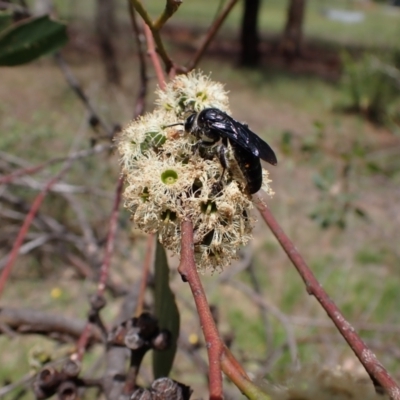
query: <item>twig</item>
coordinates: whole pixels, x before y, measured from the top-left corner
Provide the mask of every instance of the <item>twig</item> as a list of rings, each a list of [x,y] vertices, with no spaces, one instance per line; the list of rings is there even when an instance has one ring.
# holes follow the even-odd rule
[[[238,0],[230,0],[221,13],[216,19],[211,26],[208,31],[202,43],[196,52],[192,60],[187,67],[187,71],[190,71],[196,67],[211,42],[214,38],[219,29],[224,21],[231,11]]]
[[[85,321],[80,319],[72,318],[46,312],[25,308],[20,308],[2,307],[0,310],[0,323],[20,334],[40,334],[48,336],[56,336],[64,341],[69,341],[77,339],[81,335],[85,325]],[[99,330],[95,329],[92,333],[90,340],[101,341],[101,336]]]
[[[68,83],[73,90],[83,103],[85,107],[89,112],[89,119],[91,127],[96,131],[96,128],[99,124],[107,134],[109,138],[113,137],[115,132],[104,122],[96,112],[90,101],[88,97],[83,90],[75,76],[73,74],[69,67],[60,53],[59,52],[54,56]]]
[[[222,384],[221,367],[224,372],[249,399],[272,400],[265,393],[250,381],[244,370],[231,353],[223,344],[220,338],[206,297],[199,277],[194,259],[193,248],[193,227],[191,221],[184,221],[181,225],[181,233],[182,237],[181,246],[181,258],[178,271],[181,275],[183,280],[188,282],[194,298],[201,325],[206,342],[206,346],[209,360],[209,382],[210,400],[222,399]]]
[[[32,226],[38,229],[38,233],[27,232],[25,238],[33,241],[27,242],[20,246],[18,254],[26,254],[26,252],[31,250],[38,242],[40,237],[42,242],[50,240],[55,240],[66,241],[74,245],[78,251],[82,253],[86,258],[88,255],[87,246],[83,245],[84,241],[81,236],[77,235],[69,230],[67,226],[61,224],[53,218],[47,215],[37,212],[33,221],[32,222]],[[0,195],[0,200],[13,206],[20,211],[10,211],[8,217],[13,218],[19,222],[24,220],[29,212],[31,206],[22,199],[11,194],[4,189]],[[7,264],[8,256],[0,260],[0,270]]]
[[[149,15],[143,6],[140,0],[130,0],[131,4],[135,9],[141,16],[151,32],[155,42],[157,49],[157,51],[164,63],[167,73],[169,73],[174,66],[174,64],[171,59],[167,53],[161,38],[159,29],[155,27]],[[165,22],[163,17],[161,20],[164,24]],[[168,18],[172,15],[171,14]]]
[[[157,77],[158,82],[161,90],[165,90],[165,78],[162,70],[161,65],[154,47],[154,37],[150,29],[147,25],[144,25],[144,30],[148,48],[148,53],[152,61]]]
[[[134,114],[134,118],[136,118],[144,112],[146,103],[145,102],[147,94],[147,87],[148,79],[147,74],[146,61],[144,53],[144,43],[143,34],[140,30],[136,18],[135,10],[131,2],[128,3],[130,17],[132,26],[135,36],[136,43],[138,50],[139,62],[139,66],[140,86],[136,102]]]
[[[82,158],[92,155],[97,154],[112,148],[111,144],[98,144],[92,148],[88,150],[83,150],[72,153],[65,157],[59,157],[51,159],[43,163],[36,166],[32,166],[20,169],[6,176],[0,177],[0,184],[7,184],[11,182],[17,178],[21,176],[27,175],[31,175],[36,173],[51,165],[55,164],[69,160],[73,161]],[[4,157],[8,156],[7,153],[0,151],[0,156]]]
[[[357,329],[360,330],[370,331],[382,333],[391,333],[400,334],[400,326],[397,324],[383,324],[381,323],[377,324],[360,321],[354,324]],[[311,326],[316,327],[330,328],[334,328],[334,327],[329,320],[325,320],[300,316],[288,316],[290,322],[295,325]]]
[[[71,194],[64,194],[64,198],[69,202],[71,208],[75,213],[77,221],[80,226],[83,235],[83,239],[81,244],[83,249],[84,254],[92,266],[91,270],[92,278],[94,278],[93,267],[97,269],[100,263],[100,247],[96,238],[93,228],[90,224],[84,211],[84,207],[77,201],[76,197]]]
[[[5,396],[9,393],[17,388],[22,385],[27,386],[32,382],[35,376],[35,373],[31,371],[18,380],[2,387],[0,389],[0,398]]]
[[[71,159],[69,160],[60,172],[48,182],[44,188],[35,199],[29,212],[27,215],[11,250],[8,261],[1,273],[0,278],[0,295],[1,295],[8,277],[11,272],[13,266],[18,254],[20,248],[23,242],[28,230],[40,207],[43,201],[51,187],[65,174],[72,165]]]
[[[93,326],[91,323],[87,322],[77,342],[77,351],[71,355],[70,359],[75,362],[81,362],[87,346],[90,336],[92,332]]]
[[[26,254],[33,249],[49,241],[58,241],[70,243],[81,253],[84,260],[75,253],[62,253],[68,262],[76,268],[80,276],[95,281],[99,276],[94,272],[99,270],[102,261],[100,257],[101,249],[95,236],[93,231],[82,210],[82,206],[70,195],[63,195],[71,204],[77,215],[77,218],[83,232],[83,237],[71,231],[67,225],[63,225],[53,218],[38,211],[32,223],[32,227],[34,227],[40,232],[33,232],[29,231],[25,237],[25,242],[19,249],[18,254]],[[31,206],[21,198],[12,195],[3,189],[0,195],[0,200],[10,204],[20,211],[8,211],[4,208],[0,213],[1,216],[5,216],[14,220],[23,222]],[[107,283],[107,288],[113,296],[120,296],[127,293],[127,288],[122,285],[118,285],[114,283],[109,279]],[[4,268],[8,261],[8,254],[0,260],[0,269]],[[7,237],[14,237],[13,233],[9,231]]]
[[[260,309],[276,317],[280,322],[286,331],[288,347],[289,347],[292,363],[298,360],[298,354],[295,335],[291,326],[291,322],[288,317],[272,304],[268,302],[258,292],[253,290],[242,282],[241,282],[232,278],[240,272],[251,269],[251,253],[249,252],[244,259],[231,268],[220,275],[218,279],[218,285],[223,284],[230,285],[243,293],[250,298],[253,302],[257,304]]]
[[[269,303],[261,296],[255,292],[249,287],[243,283],[235,280],[224,282],[239,290],[247,296],[253,300],[258,306],[262,307],[278,319],[284,328],[287,337],[287,341],[291,358],[292,363],[296,362],[298,357],[298,353],[296,341],[294,332],[291,325],[289,318],[276,307]]]
[[[106,244],[105,253],[102,265],[100,271],[100,276],[97,291],[97,295],[101,298],[104,294],[104,292],[108,278],[111,259],[113,253],[118,221],[119,209],[123,187],[124,179],[120,177],[117,185],[114,202],[109,224],[109,230]]]
[[[182,3],[182,0],[166,0],[166,3],[165,8],[163,12],[159,17],[153,24],[154,29],[158,31],[159,31],[171,16],[177,11],[179,7]]]
[[[188,282],[194,298],[199,316],[202,329],[205,337],[209,363],[209,391],[211,400],[222,399],[222,378],[220,362],[223,349],[223,346],[216,327],[200,280],[198,275],[193,253],[193,227],[192,222],[187,220],[182,222],[181,227],[181,257],[178,271],[181,275],[183,280]]]
[[[99,312],[105,305],[104,293],[108,278],[111,259],[113,252],[118,220],[120,201],[121,203],[121,197],[123,186],[123,178],[120,177],[117,185],[115,197],[109,224],[109,228],[103,261],[101,266],[99,280],[96,294],[91,300],[91,309],[89,312],[89,320],[77,344],[77,352],[71,356],[71,360],[81,362],[83,357],[92,328],[92,324],[91,319],[98,325],[103,332],[103,336],[107,333],[103,324],[99,316]]]
[[[248,378],[238,366],[238,364],[231,354],[225,350],[222,355],[221,360],[221,364],[222,370],[235,384],[245,395],[248,399],[253,400],[272,400],[270,396],[265,393],[248,379]]]
[[[128,0],[132,6],[139,14],[147,25],[150,27],[153,25],[150,15],[148,14],[141,1],[139,0]]]
[[[264,220],[267,224],[296,268],[304,282],[308,293],[316,298],[332,320],[341,334],[365,368],[376,388],[379,392],[379,386],[383,388],[393,400],[400,400],[400,388],[386,370],[369,348],[364,343],[334,303],[329,297],[317,280],[304,260],[298,251],[275,219],[271,212],[258,196],[254,196],[258,208]]]
[[[20,246],[18,253],[20,255],[24,255],[50,241],[54,239],[56,235],[50,234],[43,234],[27,242]],[[6,256],[5,258],[1,259],[0,260],[0,269],[3,269],[7,263],[8,260]]]
[[[265,341],[266,345],[267,353],[266,359],[268,359],[269,355],[273,350],[273,344],[274,342],[272,325],[269,318],[269,313],[267,307],[261,303],[257,303],[261,317],[264,327]],[[255,293],[262,298],[262,289],[258,279],[256,273],[254,266],[253,260],[251,260],[246,271],[250,278],[251,284],[253,288]],[[291,350],[292,364],[297,361],[297,354],[296,343],[294,334],[292,335],[293,342],[288,334],[288,341],[291,345],[294,344],[294,346],[290,346]],[[288,332],[294,333],[293,331],[290,326]],[[286,325],[284,329],[287,329]]]

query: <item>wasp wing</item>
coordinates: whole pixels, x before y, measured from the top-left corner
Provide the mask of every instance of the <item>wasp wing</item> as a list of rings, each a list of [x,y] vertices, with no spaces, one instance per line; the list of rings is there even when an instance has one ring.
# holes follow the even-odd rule
[[[221,136],[234,142],[245,150],[271,164],[276,166],[277,162],[276,155],[270,146],[253,132],[245,125],[235,120],[225,113],[217,109],[209,109],[212,110],[212,119],[208,114],[208,128]]]

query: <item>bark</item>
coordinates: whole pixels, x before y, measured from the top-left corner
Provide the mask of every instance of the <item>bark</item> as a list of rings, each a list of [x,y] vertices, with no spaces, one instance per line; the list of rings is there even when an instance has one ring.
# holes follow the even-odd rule
[[[116,5],[115,0],[97,0],[96,28],[98,36],[99,44],[104,65],[106,78],[108,82],[119,86],[121,82],[121,74],[116,59],[116,52],[113,40],[116,34],[116,26],[115,11]]]
[[[300,56],[302,51],[303,29],[304,16],[304,12],[306,4],[306,0],[290,0],[288,8],[286,24],[282,39],[280,45],[281,50],[284,55],[291,58]]]
[[[5,333],[10,335],[23,334],[39,334],[55,338],[63,342],[74,341],[78,339],[86,325],[86,321],[74,318],[66,317],[61,315],[25,308],[20,308],[2,307],[0,310],[0,333]],[[91,340],[97,341],[101,341],[101,334],[95,326],[91,334]]]
[[[126,376],[126,366],[130,353],[127,348],[122,348],[114,345],[112,346],[108,346],[106,354],[106,369],[103,376],[103,388],[106,398],[110,400],[119,399],[123,391],[125,380],[120,378]],[[126,296],[120,310],[119,315],[114,322],[114,326],[120,324],[133,316],[137,307],[140,289],[140,281],[137,281]]]
[[[260,6],[260,0],[244,0],[244,6],[241,30],[241,44],[240,65],[244,66],[253,67],[258,65],[260,60],[258,25],[258,17]]]

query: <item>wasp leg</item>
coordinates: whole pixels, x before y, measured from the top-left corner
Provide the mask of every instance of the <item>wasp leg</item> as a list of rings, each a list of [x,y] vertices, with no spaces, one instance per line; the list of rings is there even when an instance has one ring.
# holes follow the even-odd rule
[[[201,146],[201,140],[198,141],[192,145],[192,150],[193,154],[194,154],[199,151],[199,150]]]
[[[216,151],[218,155],[219,160],[223,168],[222,174],[221,175],[220,179],[221,181],[226,170],[229,166],[229,163],[227,155],[228,153],[228,148],[223,144],[219,144],[221,145],[216,146]]]
[[[215,152],[218,156],[218,157],[223,169],[220,177],[217,183],[215,183],[215,187],[214,190],[218,192],[222,189],[223,185],[222,184],[222,180],[226,171],[229,167],[229,163],[227,155],[228,153],[228,149],[226,145],[225,144],[221,144],[215,147]]]

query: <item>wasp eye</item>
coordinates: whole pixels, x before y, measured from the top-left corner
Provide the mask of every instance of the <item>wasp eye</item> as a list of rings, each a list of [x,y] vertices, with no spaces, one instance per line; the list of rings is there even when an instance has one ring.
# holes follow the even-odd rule
[[[194,114],[191,114],[186,120],[184,124],[184,128],[186,132],[190,132],[193,128],[195,122],[196,116],[195,112]]]

